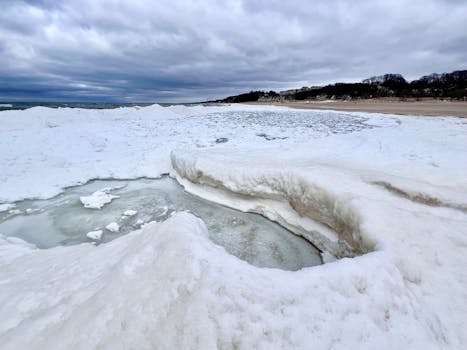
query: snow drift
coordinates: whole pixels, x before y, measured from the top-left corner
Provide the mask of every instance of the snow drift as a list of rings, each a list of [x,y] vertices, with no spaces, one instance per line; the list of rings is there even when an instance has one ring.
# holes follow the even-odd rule
[[[23,248],[9,264],[1,266],[0,279],[8,282],[8,287],[0,290],[2,316],[1,330],[2,349],[36,348],[41,349],[85,349],[105,347],[114,349],[235,348],[305,348],[312,344],[320,349],[334,346],[370,349],[381,345],[381,338],[388,339],[387,348],[396,348],[405,344],[429,348],[430,341],[435,344],[441,330],[430,330],[432,320],[418,317],[424,314],[423,307],[411,293],[407,293],[404,281],[388,257],[380,254],[370,254],[356,261],[346,260],[293,273],[277,270],[255,268],[231,256],[208,240],[206,229],[202,222],[191,215],[181,213],[160,224],[155,223],[112,242],[96,247],[90,244],[44,250]],[[10,290],[20,291],[27,284],[28,290],[11,295]]]

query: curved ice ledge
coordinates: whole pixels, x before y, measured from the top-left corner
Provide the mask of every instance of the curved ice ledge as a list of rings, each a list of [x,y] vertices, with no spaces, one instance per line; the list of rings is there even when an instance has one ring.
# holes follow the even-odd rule
[[[305,238],[322,251],[328,253],[337,258],[356,256],[373,250],[373,244],[363,241],[361,233],[361,218],[348,199],[339,197],[316,184],[310,182],[292,171],[285,171],[266,169],[257,170],[249,168],[233,167],[229,163],[229,172],[217,171],[212,169],[221,169],[222,165],[207,159],[199,159],[196,154],[173,151],[171,155],[172,166],[175,171],[174,175],[179,183],[189,192],[206,199],[246,212],[258,213],[276,222],[296,234]]]

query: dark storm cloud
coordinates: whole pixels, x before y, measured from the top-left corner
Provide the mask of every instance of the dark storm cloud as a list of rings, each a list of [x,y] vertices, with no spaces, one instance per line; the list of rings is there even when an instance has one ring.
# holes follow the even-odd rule
[[[3,0],[0,16],[0,99],[133,100],[143,101],[201,99],[219,97],[252,89],[278,89],[331,82],[359,80],[372,75],[394,72],[413,78],[428,73],[464,69],[467,61],[467,2],[454,0],[398,1],[279,1],[273,0],[209,1],[113,1],[109,0],[25,1]]]

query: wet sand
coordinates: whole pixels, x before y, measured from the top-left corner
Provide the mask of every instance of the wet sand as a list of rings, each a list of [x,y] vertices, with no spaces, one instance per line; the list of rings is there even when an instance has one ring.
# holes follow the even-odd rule
[[[450,116],[467,118],[467,102],[463,101],[442,101],[436,100],[414,101],[374,100],[356,100],[354,101],[293,101],[271,102],[252,102],[248,104],[252,104],[287,106],[292,108],[330,110],[381,113],[409,115],[444,116]]]

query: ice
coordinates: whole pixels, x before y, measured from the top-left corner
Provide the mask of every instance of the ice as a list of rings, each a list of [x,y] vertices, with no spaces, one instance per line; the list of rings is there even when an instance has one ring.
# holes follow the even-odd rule
[[[7,212],[11,215],[15,215],[23,213],[20,211],[22,210],[16,209],[12,209]]]
[[[203,219],[207,223],[210,239],[222,246],[230,253],[257,266],[295,270],[308,266],[313,266],[321,263],[320,255],[317,249],[306,241],[262,217],[233,210],[188,194],[172,179],[164,177],[160,179],[146,179],[122,181],[114,180],[96,180],[85,185],[71,188],[60,195],[48,200],[18,202],[18,207],[33,207],[35,212],[22,216],[8,217],[2,222],[0,217],[0,233],[20,237],[42,248],[48,248],[59,245],[70,245],[87,241],[82,232],[95,231],[96,228],[104,227],[110,233],[95,239],[105,243],[139,228],[145,223],[165,220],[177,211],[189,211]],[[78,204],[82,193],[92,192],[96,188],[106,187],[111,187],[120,200],[108,204],[100,210],[89,210]],[[122,212],[130,215],[121,216]],[[129,211],[128,206],[135,208]]]
[[[95,231],[91,231],[86,234],[86,237],[93,240],[100,241],[102,239],[103,231],[101,230],[97,230]]]
[[[15,206],[15,204],[12,204],[6,203],[4,204],[0,204],[0,212],[3,212],[8,211],[14,208]]]
[[[115,233],[120,231],[120,227],[116,222],[112,222],[105,226],[106,230],[111,231],[109,232]]]
[[[259,106],[175,106],[166,108],[158,107],[93,110],[33,108],[28,110],[0,112],[0,203],[17,204],[17,208],[1,212],[0,245],[0,339],[3,349],[59,349],[122,348],[203,349],[228,348],[247,349],[462,349],[467,342],[467,253],[467,182],[467,124],[465,119],[301,110]],[[258,223],[267,234],[249,235],[256,224],[242,215],[267,220],[255,214],[234,212],[232,208],[261,214],[318,244],[327,263],[293,271],[259,267],[235,257],[235,250],[252,247],[250,236],[257,238],[259,256],[276,261],[269,243],[285,242],[270,221]],[[122,186],[122,181],[87,180],[122,178],[128,187],[110,191],[122,197],[96,210],[85,209],[79,199],[105,187]],[[166,178],[161,180],[164,192],[145,182],[154,179],[126,180],[144,177],[153,178],[169,173],[191,193],[205,199],[200,203]],[[105,227],[110,221],[120,224],[120,233],[104,233],[101,242],[89,242],[84,233]],[[300,239],[296,245],[310,253],[303,240],[280,228],[286,238]],[[139,212],[122,220],[122,214],[130,208]],[[300,255],[289,247],[286,256]],[[351,257],[331,261],[338,255]],[[32,245],[9,235],[19,236]]]
[[[129,209],[131,210],[127,210],[122,214],[125,216],[126,216],[130,217],[135,215],[139,212],[135,210],[133,210]]]
[[[0,192],[0,202],[11,202],[26,198],[48,198],[60,193],[62,188],[83,183],[94,178],[118,178],[155,177],[170,171],[170,152],[177,148],[217,148],[246,146],[255,152],[270,147],[291,147],[330,135],[348,134],[357,131],[372,130],[386,124],[395,124],[392,118],[384,120],[366,115],[323,111],[303,111],[284,108],[245,106],[190,107],[178,106],[166,108],[155,105],[138,109],[132,108],[123,108],[112,110],[73,109],[69,108],[55,109],[37,107],[22,111],[0,111],[1,138],[0,143],[2,164],[8,164],[1,172],[4,183]],[[261,133],[288,138],[269,141],[256,135]],[[215,143],[218,138],[228,138],[228,143]],[[32,149],[28,143],[40,144],[43,146]],[[61,127],[49,128],[50,122]]]
[[[81,203],[83,204],[85,208],[96,209],[101,209],[104,205],[109,203],[114,199],[116,199],[120,197],[118,196],[113,195],[110,193],[111,189],[110,188],[107,188],[96,191],[89,196],[81,196],[80,199]]]

